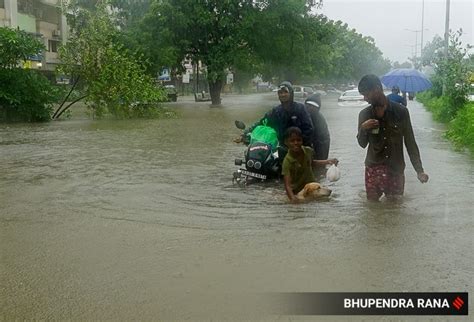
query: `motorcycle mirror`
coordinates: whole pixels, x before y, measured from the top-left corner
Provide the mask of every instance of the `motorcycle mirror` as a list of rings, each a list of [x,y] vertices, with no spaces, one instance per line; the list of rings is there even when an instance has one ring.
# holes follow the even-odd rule
[[[244,130],[246,127],[245,123],[244,123],[241,121],[236,120],[235,123],[236,127],[242,130]]]

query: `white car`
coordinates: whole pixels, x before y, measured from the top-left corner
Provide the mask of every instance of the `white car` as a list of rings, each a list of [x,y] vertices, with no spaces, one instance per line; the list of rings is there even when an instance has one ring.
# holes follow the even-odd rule
[[[361,95],[357,89],[352,89],[354,90],[349,90],[342,93],[338,100],[339,103],[348,103],[348,105],[364,105],[368,103],[364,100],[364,96],[362,94]]]
[[[293,86],[294,92],[294,98],[304,99],[311,95],[315,93],[313,89],[311,87],[305,86],[295,85]]]

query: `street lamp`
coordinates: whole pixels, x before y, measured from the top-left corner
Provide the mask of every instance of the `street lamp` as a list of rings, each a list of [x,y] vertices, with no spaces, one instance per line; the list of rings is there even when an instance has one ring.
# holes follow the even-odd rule
[[[416,33],[415,34],[415,54],[414,58],[416,62],[417,55],[418,39],[418,33],[421,32],[421,33],[425,30],[429,30],[427,29],[414,30],[405,28],[404,30],[412,32]]]
[[[409,44],[405,45],[405,47],[410,47],[411,49],[411,56],[414,56],[414,50],[415,46],[413,45],[407,45]]]

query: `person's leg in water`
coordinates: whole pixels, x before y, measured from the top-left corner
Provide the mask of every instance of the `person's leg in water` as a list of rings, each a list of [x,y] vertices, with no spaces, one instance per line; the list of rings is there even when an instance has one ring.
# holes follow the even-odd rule
[[[365,180],[366,196],[369,201],[378,201],[382,195],[384,191],[384,184],[386,172],[386,166],[382,165],[376,166],[365,166]]]
[[[404,173],[398,174],[389,171],[387,174],[386,180],[384,184],[384,188],[386,199],[392,201],[399,201],[403,198],[405,180]]]

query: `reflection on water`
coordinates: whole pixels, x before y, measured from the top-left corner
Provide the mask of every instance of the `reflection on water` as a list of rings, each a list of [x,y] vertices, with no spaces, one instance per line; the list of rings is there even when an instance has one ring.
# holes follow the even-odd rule
[[[468,155],[453,151],[450,143],[442,139],[442,126],[431,121],[431,117],[417,102],[410,102],[409,107],[425,170],[431,176],[429,184],[420,185],[407,157],[406,194],[402,202],[369,203],[365,200],[363,166],[365,151],[358,146],[355,137],[359,107],[337,105],[337,97],[327,96],[323,101],[322,111],[327,120],[331,134],[331,156],[340,159],[341,179],[333,183],[322,182],[333,189],[333,195],[326,201],[297,205],[287,204],[282,182],[275,182],[241,187],[232,184],[233,160],[243,154],[244,147],[231,141],[240,134],[233,121],[238,119],[250,124],[277,102],[274,93],[261,95],[223,97],[223,107],[215,108],[185,100],[171,106],[180,111],[182,118],[166,120],[102,121],[76,119],[37,125],[0,125],[0,221],[11,251],[6,253],[8,292],[12,292],[20,280],[33,278],[34,272],[18,273],[37,261],[35,243],[52,245],[68,243],[68,233],[64,237],[61,225],[71,230],[92,231],[116,226],[119,232],[129,225],[137,224],[144,231],[153,227],[186,229],[180,235],[193,230],[226,236],[222,240],[232,239],[233,246],[243,244],[242,248],[233,252],[231,247],[224,247],[232,260],[252,254],[253,242],[261,247],[267,263],[272,263],[273,253],[288,260],[279,263],[280,270],[292,267],[293,256],[305,256],[306,252],[318,252],[332,268],[320,273],[329,284],[339,279],[357,285],[393,285],[402,289],[410,286],[409,279],[395,273],[407,269],[419,271],[431,263],[441,271],[450,269],[449,265],[433,259],[441,252],[447,262],[456,262],[461,271],[468,272],[473,255],[457,256],[453,248],[472,246],[472,202],[474,183],[473,161]],[[109,258],[106,249],[114,249],[113,244],[103,245],[100,240],[110,238],[105,235],[89,236],[88,240],[78,235],[79,245],[90,243],[101,246],[104,251],[99,260],[112,269],[118,259]],[[128,235],[117,235],[117,241],[128,240],[133,245],[154,235],[143,233]],[[468,275],[458,275],[458,285],[448,279],[444,285],[462,286]],[[43,264],[48,272],[54,255],[45,253]],[[130,281],[124,288],[134,295],[140,286]],[[71,254],[61,256],[86,259],[90,257],[77,250]],[[16,248],[25,253],[26,263],[20,263],[14,252]],[[113,256],[134,257],[122,246]],[[16,239],[26,230],[31,241],[27,244]],[[368,263],[373,267],[370,278],[362,267]],[[392,280],[386,284],[384,272],[392,272]],[[63,270],[75,271],[73,263],[68,263]],[[118,263],[116,269],[129,269],[128,264]],[[79,309],[83,313],[87,311],[85,299]],[[426,266],[417,262],[417,257],[427,261]],[[178,261],[184,261],[184,257],[166,257]],[[171,239],[162,239],[161,244],[173,243]],[[153,276],[152,271],[144,270],[144,276]],[[89,294],[94,287],[90,285],[83,293]],[[102,275],[95,283],[108,279]],[[32,225],[37,225],[33,232],[27,228]],[[277,277],[267,272],[267,279]],[[411,291],[432,290],[425,287]],[[86,287],[76,279],[79,288]],[[152,266],[161,267],[158,260]],[[207,237],[210,246],[215,242]],[[95,268],[89,274],[98,274]],[[98,317],[92,314],[83,317]]]

